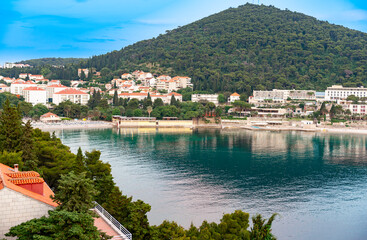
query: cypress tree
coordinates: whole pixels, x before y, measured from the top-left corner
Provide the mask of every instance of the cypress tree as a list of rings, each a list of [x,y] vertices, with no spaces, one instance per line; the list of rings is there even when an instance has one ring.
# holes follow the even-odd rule
[[[19,109],[16,107],[11,107],[10,102],[7,98],[3,106],[3,111],[0,117],[0,150],[3,151],[5,150],[9,152],[21,151],[21,141],[23,133],[22,118]]]
[[[34,150],[35,148],[33,136],[33,129],[29,120],[25,125],[23,130],[23,134],[21,140],[21,145],[22,157],[24,164],[24,170],[36,170],[38,164],[38,160],[37,158]]]
[[[173,94],[170,101],[170,105],[176,105],[176,100]]]
[[[75,161],[75,167],[74,165],[75,173],[78,174],[79,174],[85,171],[86,169],[85,170],[84,158],[81,148],[79,147]]]
[[[113,105],[116,106],[119,104],[118,94],[116,90],[115,89],[113,100]]]

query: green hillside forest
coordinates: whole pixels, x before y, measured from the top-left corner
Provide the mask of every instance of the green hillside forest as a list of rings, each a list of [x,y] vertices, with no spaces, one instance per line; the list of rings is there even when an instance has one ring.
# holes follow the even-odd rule
[[[278,9],[272,6],[248,4],[236,8],[232,8],[210,16],[185,26],[169,31],[153,39],[141,41],[117,51],[93,57],[77,64],[69,65],[62,69],[58,69],[50,67],[49,76],[60,79],[71,78],[77,78],[76,67],[85,67],[94,68],[98,71],[104,69],[101,80],[105,82],[124,72],[137,70],[150,71],[156,74],[186,75],[192,77],[195,89],[217,92],[223,92],[227,91],[251,94],[253,90],[274,89],[310,89],[323,90],[334,84],[342,84],[346,86],[354,86],[367,85],[367,34],[359,31],[328,23],[300,13]]]
[[[178,28],[152,39],[138,42],[121,50],[94,57],[87,61],[86,66],[99,68],[108,67],[113,71],[118,69],[131,70],[146,68],[163,72],[169,70],[174,74],[178,74],[191,76],[196,90],[201,90],[251,92],[252,89],[292,88],[321,90],[332,84],[359,85],[367,83],[367,34],[362,32],[331,24],[300,13],[293,12],[288,10],[280,10],[272,6],[247,4],[236,8],[232,8],[205,18],[188,25]]]

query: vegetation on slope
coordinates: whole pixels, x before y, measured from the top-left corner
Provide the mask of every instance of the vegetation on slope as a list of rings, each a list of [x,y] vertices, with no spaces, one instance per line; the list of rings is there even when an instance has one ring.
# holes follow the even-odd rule
[[[173,74],[179,74],[191,76],[196,90],[230,91],[251,94],[252,90],[293,88],[322,90],[333,84],[342,84],[348,86],[366,84],[367,56],[367,34],[325,22],[303,14],[275,8],[271,6],[247,4],[236,8],[232,8],[185,26],[178,28],[156,38],[139,42],[121,50],[93,57],[85,63],[85,67],[95,67],[99,70],[107,66],[112,72],[117,70],[130,71],[139,69],[162,73],[169,70]]]

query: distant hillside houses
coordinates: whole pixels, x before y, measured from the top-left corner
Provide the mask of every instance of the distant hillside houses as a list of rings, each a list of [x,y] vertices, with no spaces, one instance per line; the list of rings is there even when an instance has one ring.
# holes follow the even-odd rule
[[[33,67],[28,64],[13,63],[7,62],[6,62],[3,66],[3,68],[15,68],[13,67],[18,68],[22,68]]]
[[[132,92],[141,91],[141,87],[146,87],[146,88],[150,87],[156,91],[168,93],[177,91],[181,89],[188,88],[194,88],[190,77],[185,77],[179,76],[173,77],[166,75],[161,75],[156,77],[151,73],[138,70],[131,73],[125,73],[121,75],[121,78],[116,79],[116,78],[111,81],[112,82],[105,85],[107,90],[116,89],[119,93],[123,92],[127,92],[131,93]]]
[[[316,100],[316,91],[312,90],[282,90],[274,89],[271,91],[253,91],[253,95],[249,99],[249,103],[256,103],[269,101],[279,103],[283,103],[290,99],[295,100]]]

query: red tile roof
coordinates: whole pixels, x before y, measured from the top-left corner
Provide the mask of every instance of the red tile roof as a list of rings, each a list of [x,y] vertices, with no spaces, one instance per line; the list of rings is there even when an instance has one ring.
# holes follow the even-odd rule
[[[42,202],[54,207],[58,207],[58,204],[54,202],[51,198],[54,194],[47,184],[44,181],[37,172],[32,171],[26,172],[16,172],[15,169],[8,166],[0,163],[0,190],[4,188],[8,188],[12,190],[34,199]],[[42,195],[29,190],[19,186],[25,184],[42,184],[43,189],[43,193]]]
[[[181,94],[174,92],[172,92],[167,95],[171,96],[173,95],[176,96],[183,96]]]
[[[53,113],[49,112],[48,113],[41,115],[40,118],[48,118],[52,116],[57,117],[59,116]]]
[[[68,88],[69,89],[65,89],[54,94],[69,95],[86,95],[88,94],[84,92],[76,89]]]
[[[37,87],[28,87],[24,89],[22,90],[24,91],[45,91],[45,89]]]
[[[236,93],[234,93],[231,95],[229,96],[241,96],[239,94],[235,92]]]
[[[61,84],[53,84],[46,87],[50,88],[67,88],[67,87]]]
[[[149,94],[145,93],[120,93],[119,96],[146,96]]]

